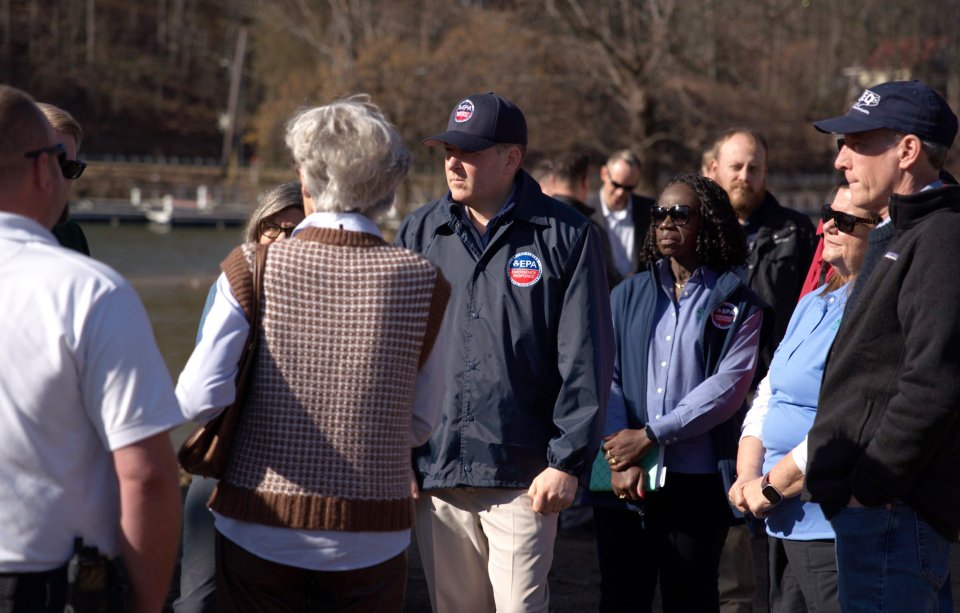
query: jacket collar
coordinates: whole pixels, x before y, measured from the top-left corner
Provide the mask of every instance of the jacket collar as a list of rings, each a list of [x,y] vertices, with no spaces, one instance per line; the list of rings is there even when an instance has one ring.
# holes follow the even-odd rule
[[[543,195],[538,183],[525,171],[519,170],[516,180],[516,188],[513,193],[515,207],[507,215],[507,222],[520,221],[542,226],[550,226],[550,213],[548,209],[548,204],[550,200]],[[452,231],[457,220],[453,211],[453,207],[463,207],[461,203],[454,201],[449,190],[432,213],[430,224],[433,234],[437,233],[441,228],[446,227]]]
[[[893,195],[890,199],[889,213],[893,224],[898,229],[908,228],[918,223],[928,215],[941,209],[960,212],[960,186],[947,185],[940,188],[909,195]]]
[[[748,219],[748,224],[763,227],[767,226],[772,217],[774,217],[782,207],[774,196],[766,190],[764,198],[759,206],[754,211]]]
[[[554,195],[553,198],[558,201],[570,206],[588,218],[592,218],[596,211],[596,209],[589,205],[571,196],[561,195]]]

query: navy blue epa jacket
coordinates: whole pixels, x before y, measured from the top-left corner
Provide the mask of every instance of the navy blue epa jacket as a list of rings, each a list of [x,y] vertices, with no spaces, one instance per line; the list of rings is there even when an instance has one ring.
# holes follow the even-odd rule
[[[646,381],[648,366],[649,339],[654,322],[654,315],[659,286],[653,266],[646,271],[639,273],[616,288],[612,294],[613,316],[621,335],[636,339],[636,342],[620,343],[617,356],[621,373],[632,373],[632,377],[624,377],[621,383],[627,414],[628,424],[631,429],[642,429],[647,421],[647,398]],[[735,324],[723,330],[712,324],[710,317],[703,317],[697,343],[700,353],[704,379],[714,374],[742,323],[759,309],[763,309],[765,319],[769,314],[769,307],[732,272],[728,271],[719,274],[705,310],[709,313],[727,301],[737,306]],[[745,412],[745,401],[737,415],[711,430],[711,437],[718,462],[718,470],[724,481],[725,492],[729,490],[736,478],[736,459],[742,422]],[[743,514],[733,510],[739,518]]]
[[[613,341],[609,300],[602,254],[588,220],[574,209],[542,194],[538,184],[521,170],[514,193],[515,205],[495,229],[482,253],[473,239],[461,205],[447,196],[419,208],[403,221],[395,243],[423,254],[440,268],[453,287],[446,315],[446,384],[442,422],[428,443],[414,451],[414,462],[421,488],[428,489],[462,486],[525,488],[548,466],[582,478],[597,451],[612,377]]]

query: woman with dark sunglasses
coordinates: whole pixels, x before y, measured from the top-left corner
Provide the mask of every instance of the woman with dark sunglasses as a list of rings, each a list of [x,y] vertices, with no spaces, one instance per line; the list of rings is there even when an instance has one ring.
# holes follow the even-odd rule
[[[217,483],[215,479],[194,476],[191,482],[184,502],[183,519],[182,550],[178,596],[173,605],[173,610],[178,613],[199,613],[216,611],[215,586],[214,529],[214,519],[206,505]],[[286,183],[260,194],[257,206],[244,229],[243,242],[257,242],[267,244],[288,238],[294,228],[305,218],[301,187],[301,182]],[[216,288],[215,283],[210,289],[198,329],[198,343],[206,315],[212,304]]]
[[[665,611],[718,611],[718,560],[733,513],[724,496],[733,479],[740,413],[755,370],[764,305],[734,271],[744,263],[747,253],[744,235],[725,191],[709,178],[683,174],[670,180],[653,209],[644,247],[647,270],[624,281],[611,295],[617,355],[602,452],[611,473],[612,493],[591,492],[587,497],[594,505],[601,576],[601,611],[650,611],[658,577]],[[606,471],[598,462],[593,472]]]
[[[832,203],[824,205],[821,212],[823,224],[823,258],[836,272],[826,284],[801,298],[792,316],[785,335],[772,360],[768,374],[760,384],[752,406],[745,419],[738,454],[738,479],[729,493],[730,499],[739,509],[764,519],[768,533],[769,599],[770,611],[840,611],[837,595],[837,573],[833,531],[817,503],[800,501],[799,495],[803,486],[807,452],[806,436],[815,418],[820,385],[827,355],[838,330],[845,305],[867,251],[867,236],[880,220],[873,212],[852,203],[849,187],[839,187]]]

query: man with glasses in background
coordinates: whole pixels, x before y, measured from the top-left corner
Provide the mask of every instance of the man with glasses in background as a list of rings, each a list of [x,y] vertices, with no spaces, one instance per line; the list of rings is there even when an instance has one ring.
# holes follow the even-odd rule
[[[873,235],[888,227],[892,237],[882,250],[870,247],[855,289],[860,298],[847,306],[823,376],[816,419],[808,437],[807,493],[820,505],[835,531],[840,605],[846,611],[952,611],[950,583],[950,545],[960,537],[960,321],[960,187],[944,184],[939,175],[957,133],[957,118],[944,99],[921,81],[883,83],[865,91],[844,116],[815,123],[817,130],[841,136],[835,167],[844,173],[853,199],[885,218]]]
[[[147,315],[134,290],[123,278],[105,265],[58,246],[50,231],[67,205],[68,177],[76,171],[60,138],[27,93],[0,84],[0,269],[3,287],[0,296],[0,428],[0,611],[62,612],[68,602],[77,610],[102,610],[108,597],[125,598],[128,611],[159,611],[172,575],[180,524],[180,497],[175,459],[167,432],[182,422],[170,377],[154,340]],[[117,577],[115,559],[122,555],[131,590],[123,596]],[[84,559],[76,574],[68,572],[68,562],[75,553]]]
[[[602,214],[602,220],[609,237],[613,259],[618,274],[622,277],[626,277],[638,271],[641,267],[640,256],[643,240],[650,223],[650,209],[655,204],[652,198],[637,195],[633,193],[639,185],[641,167],[639,157],[632,151],[625,149],[613,152],[600,170],[601,188],[587,203]]]
[[[615,266],[606,224],[596,216],[596,209],[586,204],[589,192],[588,179],[590,160],[588,154],[578,151],[566,151],[553,156],[543,156],[533,162],[529,171],[532,177],[539,183],[544,194],[572,207],[589,219],[603,254],[608,286],[612,290],[623,278]]]

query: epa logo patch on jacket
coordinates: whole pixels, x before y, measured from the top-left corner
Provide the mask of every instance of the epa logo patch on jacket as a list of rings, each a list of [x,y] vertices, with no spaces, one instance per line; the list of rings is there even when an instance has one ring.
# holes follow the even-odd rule
[[[519,287],[528,287],[537,283],[542,278],[542,265],[540,259],[535,255],[529,252],[518,252],[509,262],[507,270],[507,276],[511,283]]]

